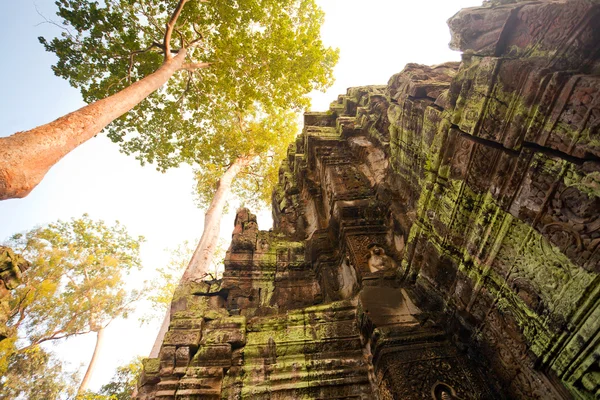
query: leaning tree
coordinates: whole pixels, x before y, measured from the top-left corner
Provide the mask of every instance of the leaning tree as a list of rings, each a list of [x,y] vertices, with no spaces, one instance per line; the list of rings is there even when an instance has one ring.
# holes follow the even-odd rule
[[[324,46],[319,37],[323,14],[313,0],[248,0],[226,1],[191,0],[105,0],[103,5],[91,0],[57,0],[58,13],[64,30],[58,38],[40,40],[47,50],[55,53],[59,59],[53,67],[55,74],[66,79],[80,91],[87,106],[45,125],[0,139],[0,199],[24,197],[41,181],[48,170],[66,154],[107,127],[109,137],[120,144],[124,153],[133,154],[142,162],[155,162],[160,171],[184,162],[193,163],[203,156],[198,141],[215,120],[223,119],[222,111],[229,115],[231,105],[242,114],[257,106],[266,114],[275,109],[300,108],[307,104],[306,94],[314,89],[325,89],[332,81],[332,68],[338,57],[337,51]],[[164,122],[181,124],[177,134],[159,128]]]

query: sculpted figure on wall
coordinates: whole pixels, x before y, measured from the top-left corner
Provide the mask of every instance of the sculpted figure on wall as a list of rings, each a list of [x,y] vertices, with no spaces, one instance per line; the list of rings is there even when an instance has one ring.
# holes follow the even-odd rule
[[[385,251],[379,244],[373,243],[368,246],[370,253],[367,257],[368,259],[368,265],[370,273],[375,273],[385,271],[395,271],[397,265],[395,261],[385,253]]]

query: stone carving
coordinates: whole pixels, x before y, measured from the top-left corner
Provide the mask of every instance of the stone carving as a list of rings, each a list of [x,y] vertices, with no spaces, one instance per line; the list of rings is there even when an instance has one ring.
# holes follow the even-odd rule
[[[484,399],[493,398],[494,395],[479,387],[480,383],[475,375],[467,369],[463,369],[461,359],[453,356],[442,349],[435,346],[414,345],[408,350],[399,349],[393,353],[383,355],[378,362],[380,366],[378,376],[390,392],[394,399],[431,399],[434,393],[437,397],[432,398],[439,399],[444,397],[452,399],[464,398],[473,399]],[[451,384],[439,385],[440,380]],[[444,390],[452,388],[456,390]]]
[[[370,245],[377,243],[381,246],[384,242],[384,238],[380,236],[370,235],[354,235],[346,237],[346,241],[350,255],[349,256],[354,265],[355,265],[360,276],[370,273],[369,264],[369,258],[371,254]]]
[[[455,389],[448,385],[442,382],[437,382],[432,388],[431,393],[432,391],[432,398],[435,400],[461,400],[461,398],[456,395]]]
[[[482,6],[462,10],[449,20],[453,47],[463,51],[462,62],[429,67],[410,63],[384,86],[353,87],[331,104],[329,111],[305,113],[305,128],[284,159],[273,195],[273,231],[259,231],[254,216],[246,209],[239,210],[222,280],[184,288],[173,303],[171,326],[158,359],[145,361],[138,399],[284,399],[288,398],[355,399],[593,399],[600,393],[598,360],[600,337],[600,183],[600,81],[597,75],[600,51],[600,4],[589,0],[553,1],[490,0]]]
[[[232,237],[232,248],[239,250],[252,250],[256,249],[258,233],[258,227],[255,215],[250,213],[248,209],[243,208],[238,210],[234,224],[235,226]]]
[[[395,261],[385,253],[385,251],[382,247],[375,243],[371,243],[368,247],[370,254],[367,256],[368,260],[368,266],[371,273],[388,272],[396,270],[397,266]]]

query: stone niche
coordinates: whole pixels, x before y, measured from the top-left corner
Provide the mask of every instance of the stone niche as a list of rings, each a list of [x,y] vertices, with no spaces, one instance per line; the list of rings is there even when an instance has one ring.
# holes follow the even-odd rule
[[[600,4],[596,1],[491,1],[476,8],[464,9],[449,20],[453,48],[463,52],[462,62],[430,66],[409,64],[385,86],[353,87],[331,104],[329,111],[305,113],[303,132],[290,147],[273,194],[274,229],[260,232],[253,213],[239,209],[222,280],[187,284],[173,302],[171,324],[158,358],[146,360],[137,399],[594,399],[600,397]]]

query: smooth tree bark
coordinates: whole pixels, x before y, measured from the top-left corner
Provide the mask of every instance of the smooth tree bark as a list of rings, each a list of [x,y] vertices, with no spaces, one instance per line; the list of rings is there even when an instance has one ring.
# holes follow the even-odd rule
[[[189,264],[182,277],[181,282],[202,278],[207,274],[217,246],[220,229],[220,224],[225,206],[231,192],[231,187],[234,179],[239,173],[249,162],[249,158],[239,157],[229,166],[217,184],[217,189],[211,202],[206,212],[204,220],[204,229],[201,238]]]
[[[96,365],[97,358],[100,350],[103,344],[104,334],[104,327],[97,329],[97,335],[95,347],[89,364],[83,379],[78,390],[78,394],[84,393],[87,389],[89,385],[89,382],[91,378]]]
[[[230,165],[219,180],[215,194],[206,212],[204,220],[204,229],[202,235],[189,263],[184,272],[179,284],[181,285],[188,281],[196,279],[201,279],[208,274],[218,241],[220,229],[220,224],[225,206],[228,198],[231,192],[231,188],[233,181],[238,174],[250,161],[250,157],[239,157]],[[161,345],[170,323],[170,310],[168,308],[164,319],[149,357],[154,358],[158,357]]]

